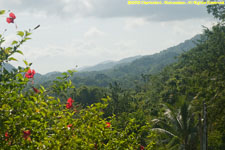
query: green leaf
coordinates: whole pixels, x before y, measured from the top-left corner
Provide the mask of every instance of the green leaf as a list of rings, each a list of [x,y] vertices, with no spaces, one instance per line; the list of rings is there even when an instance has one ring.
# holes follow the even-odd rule
[[[22,56],[23,54],[23,52],[19,50],[16,51],[16,52],[21,54]]]
[[[18,31],[17,34],[18,35],[22,37],[24,36],[24,32],[20,31]]]
[[[72,83],[70,79],[68,82],[68,86],[72,85]]]
[[[25,31],[25,35],[27,36],[31,35],[31,33],[27,31]]]
[[[1,15],[5,14],[5,10],[0,10],[0,15]]]
[[[43,105],[48,106],[47,103],[43,102],[40,103]]]
[[[27,65],[25,66],[28,66],[28,62],[25,60],[22,61]]]
[[[18,42],[14,40],[11,44],[12,45],[14,45],[18,43]]]
[[[68,73],[71,75],[73,75],[74,72],[76,72],[76,70],[68,70]]]
[[[9,61],[13,61],[11,60],[15,61],[19,61],[13,57],[11,57],[10,56]]]
[[[6,124],[12,124],[10,123],[12,122],[8,121],[3,122]]]
[[[31,120],[31,124],[32,123],[37,125],[41,123],[40,122],[36,120]]]
[[[39,25],[38,25],[32,30],[35,30],[41,26]]]
[[[30,38],[25,38],[24,40],[26,41],[32,39]]]
[[[64,76],[68,76],[67,73],[63,72],[65,73],[60,73]]]
[[[40,112],[44,118],[46,116],[44,112]]]
[[[20,73],[16,75],[19,79],[23,79],[22,73],[21,75]]]
[[[42,91],[46,91],[44,87],[41,85],[40,86],[40,87]]]
[[[58,103],[60,103],[60,99],[58,97],[57,99]]]
[[[12,48],[13,47],[9,47],[7,48],[3,51],[7,54],[9,54],[11,52]]]

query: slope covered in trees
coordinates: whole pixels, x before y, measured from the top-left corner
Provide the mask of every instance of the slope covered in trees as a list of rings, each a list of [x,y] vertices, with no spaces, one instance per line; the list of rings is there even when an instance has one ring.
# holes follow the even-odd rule
[[[180,56],[178,63],[173,64],[162,71],[161,73],[154,77],[150,78],[147,88],[147,96],[151,97],[149,102],[155,102],[158,100],[163,103],[166,103],[167,105],[174,106],[173,113],[178,109],[185,103],[190,107],[189,112],[193,115],[192,121],[195,125],[195,131],[203,122],[198,122],[198,119],[203,117],[203,102],[207,105],[207,110],[208,140],[209,148],[214,149],[221,149],[225,146],[224,143],[225,128],[224,124],[225,114],[224,107],[225,109],[224,101],[225,103],[225,76],[224,72],[225,68],[225,27],[218,24],[211,29],[213,30],[205,30],[205,34],[207,38],[204,42],[198,44],[196,48],[194,48],[188,52]],[[181,129],[185,129],[187,122],[188,116],[182,116],[182,111],[178,111],[177,113],[181,113],[181,117],[184,119],[181,123]],[[194,132],[199,135],[197,136],[202,136],[202,129]],[[186,136],[187,136],[187,132],[191,131],[192,130],[186,131]],[[186,138],[190,138],[189,136]]]
[[[186,47],[186,52],[174,54],[172,50],[169,54],[175,55],[179,58],[171,60],[164,61],[171,64],[167,66],[154,66],[160,71],[152,71],[152,60],[159,63],[159,60],[154,60],[155,57],[163,58],[168,55],[167,51],[156,54],[154,58],[148,59],[136,60],[128,65],[134,66],[128,69],[124,66],[118,68],[118,73],[114,67],[114,73],[107,70],[93,80],[93,85],[96,85],[95,80],[99,82],[105,79],[112,81],[117,81],[111,83],[108,88],[83,86],[78,88],[70,81],[77,77],[79,79],[78,73],[73,76],[73,70],[63,74],[45,88],[33,84],[33,71],[29,69],[31,64],[26,62],[26,68],[19,68],[15,71],[10,73],[2,67],[2,64],[9,60],[14,53],[18,52],[16,48],[20,46],[22,41],[31,34],[25,30],[22,35],[18,45],[12,45],[14,51],[7,53],[6,48],[1,47],[2,56],[0,60],[0,66],[3,70],[0,80],[0,132],[1,136],[0,145],[4,149],[69,149],[134,149],[150,149],[165,150],[163,149],[175,150],[179,149],[186,150],[203,150],[206,148],[212,150],[223,150],[225,146],[225,51],[225,37],[224,14],[225,6],[214,5],[208,7],[208,11],[221,21],[212,27],[212,29],[205,29],[203,34],[197,45],[190,50]],[[121,80],[127,81],[133,79],[133,75],[143,79],[133,83],[133,88],[126,88]],[[135,65],[142,67],[143,63],[147,66],[144,70],[137,68],[136,72],[130,71],[131,69],[135,69]],[[80,78],[81,84],[86,82]],[[84,73],[83,77],[90,77]],[[125,77],[124,72],[128,72]],[[112,80],[114,76],[116,80]],[[91,72],[94,77],[94,72]]]
[[[194,47],[195,47],[195,42],[196,42],[200,39],[200,35],[196,35],[196,36],[179,44],[176,46],[171,47],[156,54],[143,56],[139,58],[139,56],[131,58],[124,59],[120,61],[119,61],[117,65],[114,64],[112,68],[99,71],[90,71],[92,70],[85,72],[76,72],[73,78],[72,77],[72,82],[77,86],[79,87],[83,85],[94,86],[99,86],[104,87],[109,86],[110,83],[116,82],[120,82],[123,86],[124,87],[134,87],[135,82],[130,82],[133,81],[138,81],[142,80],[141,74],[154,74],[160,71],[166,66],[176,61],[176,57],[180,55],[182,53],[189,50]],[[54,72],[56,73],[52,73],[41,76],[36,77],[35,82],[41,84],[48,85],[49,81],[53,81],[57,76],[61,76],[59,72]]]
[[[147,121],[152,125],[152,130],[158,135],[156,145],[157,149],[183,149],[188,150],[201,149],[203,146],[204,128],[204,121],[206,119],[208,147],[210,149],[217,149],[222,150],[225,146],[225,129],[225,110],[225,73],[225,29],[224,25],[220,23],[212,27],[212,29],[205,29],[204,33],[201,39],[194,48],[180,55],[176,62],[164,68],[161,72],[154,74],[147,74],[144,76],[145,82],[138,82],[133,89],[128,89],[123,87],[120,82],[116,82],[110,85],[110,88],[100,92],[101,96],[109,95],[111,99],[108,106],[105,110],[105,118],[114,114],[116,115],[117,125],[122,128],[125,128],[130,118],[135,118],[137,124],[142,125]],[[93,89],[86,87],[86,94],[81,95],[90,95],[88,99],[95,98],[94,94],[89,94]],[[207,118],[204,118],[203,107],[203,103],[207,109]],[[76,98],[80,100],[81,103],[85,104],[89,102],[82,101],[82,97]],[[69,94],[74,95],[74,91]],[[83,90],[78,88],[78,91]]]

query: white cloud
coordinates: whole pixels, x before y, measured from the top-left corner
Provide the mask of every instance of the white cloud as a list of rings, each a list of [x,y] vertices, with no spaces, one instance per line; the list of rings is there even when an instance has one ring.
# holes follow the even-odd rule
[[[15,40],[19,40],[19,37],[17,35],[11,34],[5,37],[5,41],[2,45],[3,47],[7,47],[11,45],[11,43]]]
[[[68,17],[69,14],[69,18],[72,17],[72,13],[73,15],[75,14],[77,16],[83,15],[88,13],[91,12],[92,8],[93,10],[93,7],[89,0],[63,0],[64,3],[62,5],[62,13],[68,14],[66,16]]]
[[[125,23],[125,29],[128,30],[133,30],[133,29],[141,27],[147,24],[148,23],[145,18],[128,18]]]
[[[76,65],[80,66],[91,65],[108,60],[116,60],[137,55],[151,54],[172,46],[192,37],[197,33],[201,32],[201,24],[204,25],[211,21],[205,18],[205,13],[202,7],[188,7],[186,8],[178,6],[175,7],[171,6],[164,7],[164,6],[157,7],[127,6],[127,0],[114,0],[110,1],[102,0],[43,0],[36,1],[28,0],[21,0],[21,3],[13,3],[13,0],[4,1],[0,0],[1,7],[12,10],[17,16],[16,22],[20,30],[28,29],[39,24],[42,26],[31,35],[32,40],[25,43],[20,49],[24,52],[24,56],[16,56],[16,58],[26,59],[34,65],[38,72],[45,73],[51,71],[63,71],[72,68]],[[1,23],[0,30],[2,31],[6,28],[14,34],[16,34],[16,30],[13,24],[9,24],[5,22],[5,17],[0,22]],[[7,44],[15,37],[9,36]],[[20,64],[17,61],[14,65]],[[189,18],[198,18],[193,20]]]
[[[84,35],[85,38],[94,38],[105,35],[106,34],[95,27],[91,27]]]
[[[208,17],[205,6],[185,5],[180,6],[170,5],[146,5],[148,6],[140,5],[136,5],[132,6],[127,4],[127,0],[113,0],[111,1],[101,0],[45,0],[31,1],[33,0],[8,0],[1,3],[1,7],[4,8],[16,9],[19,11],[28,11],[32,13],[39,11],[44,12],[48,15],[54,15],[69,19],[80,16],[86,17],[91,16],[102,18],[123,17],[144,17],[152,21],[161,21],[180,20],[184,20],[194,18],[206,18]]]

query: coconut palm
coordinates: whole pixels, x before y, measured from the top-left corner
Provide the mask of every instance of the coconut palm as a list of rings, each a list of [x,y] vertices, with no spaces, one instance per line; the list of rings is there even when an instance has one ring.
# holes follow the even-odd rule
[[[190,109],[192,108],[185,102],[184,102],[179,109],[175,109],[175,108],[169,105],[164,105],[165,107],[165,111],[163,119],[157,119],[153,120],[154,122],[154,126],[155,126],[152,130],[162,133],[163,133],[163,137],[162,141],[166,143],[166,147],[169,149],[173,149],[178,150],[178,149],[183,150],[193,150],[197,149],[197,128],[195,125],[194,120],[194,116]]]

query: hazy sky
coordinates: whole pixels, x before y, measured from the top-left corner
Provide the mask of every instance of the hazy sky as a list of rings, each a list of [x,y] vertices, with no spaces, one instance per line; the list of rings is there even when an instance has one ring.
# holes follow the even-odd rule
[[[18,27],[16,30],[15,25],[6,23],[6,15],[0,17],[0,31],[1,33],[7,28],[5,45],[9,44],[13,39],[18,38],[16,35],[17,30],[23,30],[32,28],[39,24],[42,26],[32,33],[32,39],[24,44],[20,49],[24,52],[24,56],[15,56],[21,61],[12,63],[14,66],[20,65],[24,66],[22,60],[25,59],[29,62],[33,63],[32,68],[43,74],[52,71],[65,71],[73,68],[77,65],[80,67],[93,65],[106,60],[117,60],[128,57],[138,55],[146,55],[156,53],[169,47],[173,46],[202,32],[202,25],[209,27],[215,22],[207,12],[205,6],[189,5],[127,5],[128,0],[38,0],[0,0],[0,9],[12,10],[17,17],[15,21]]]

